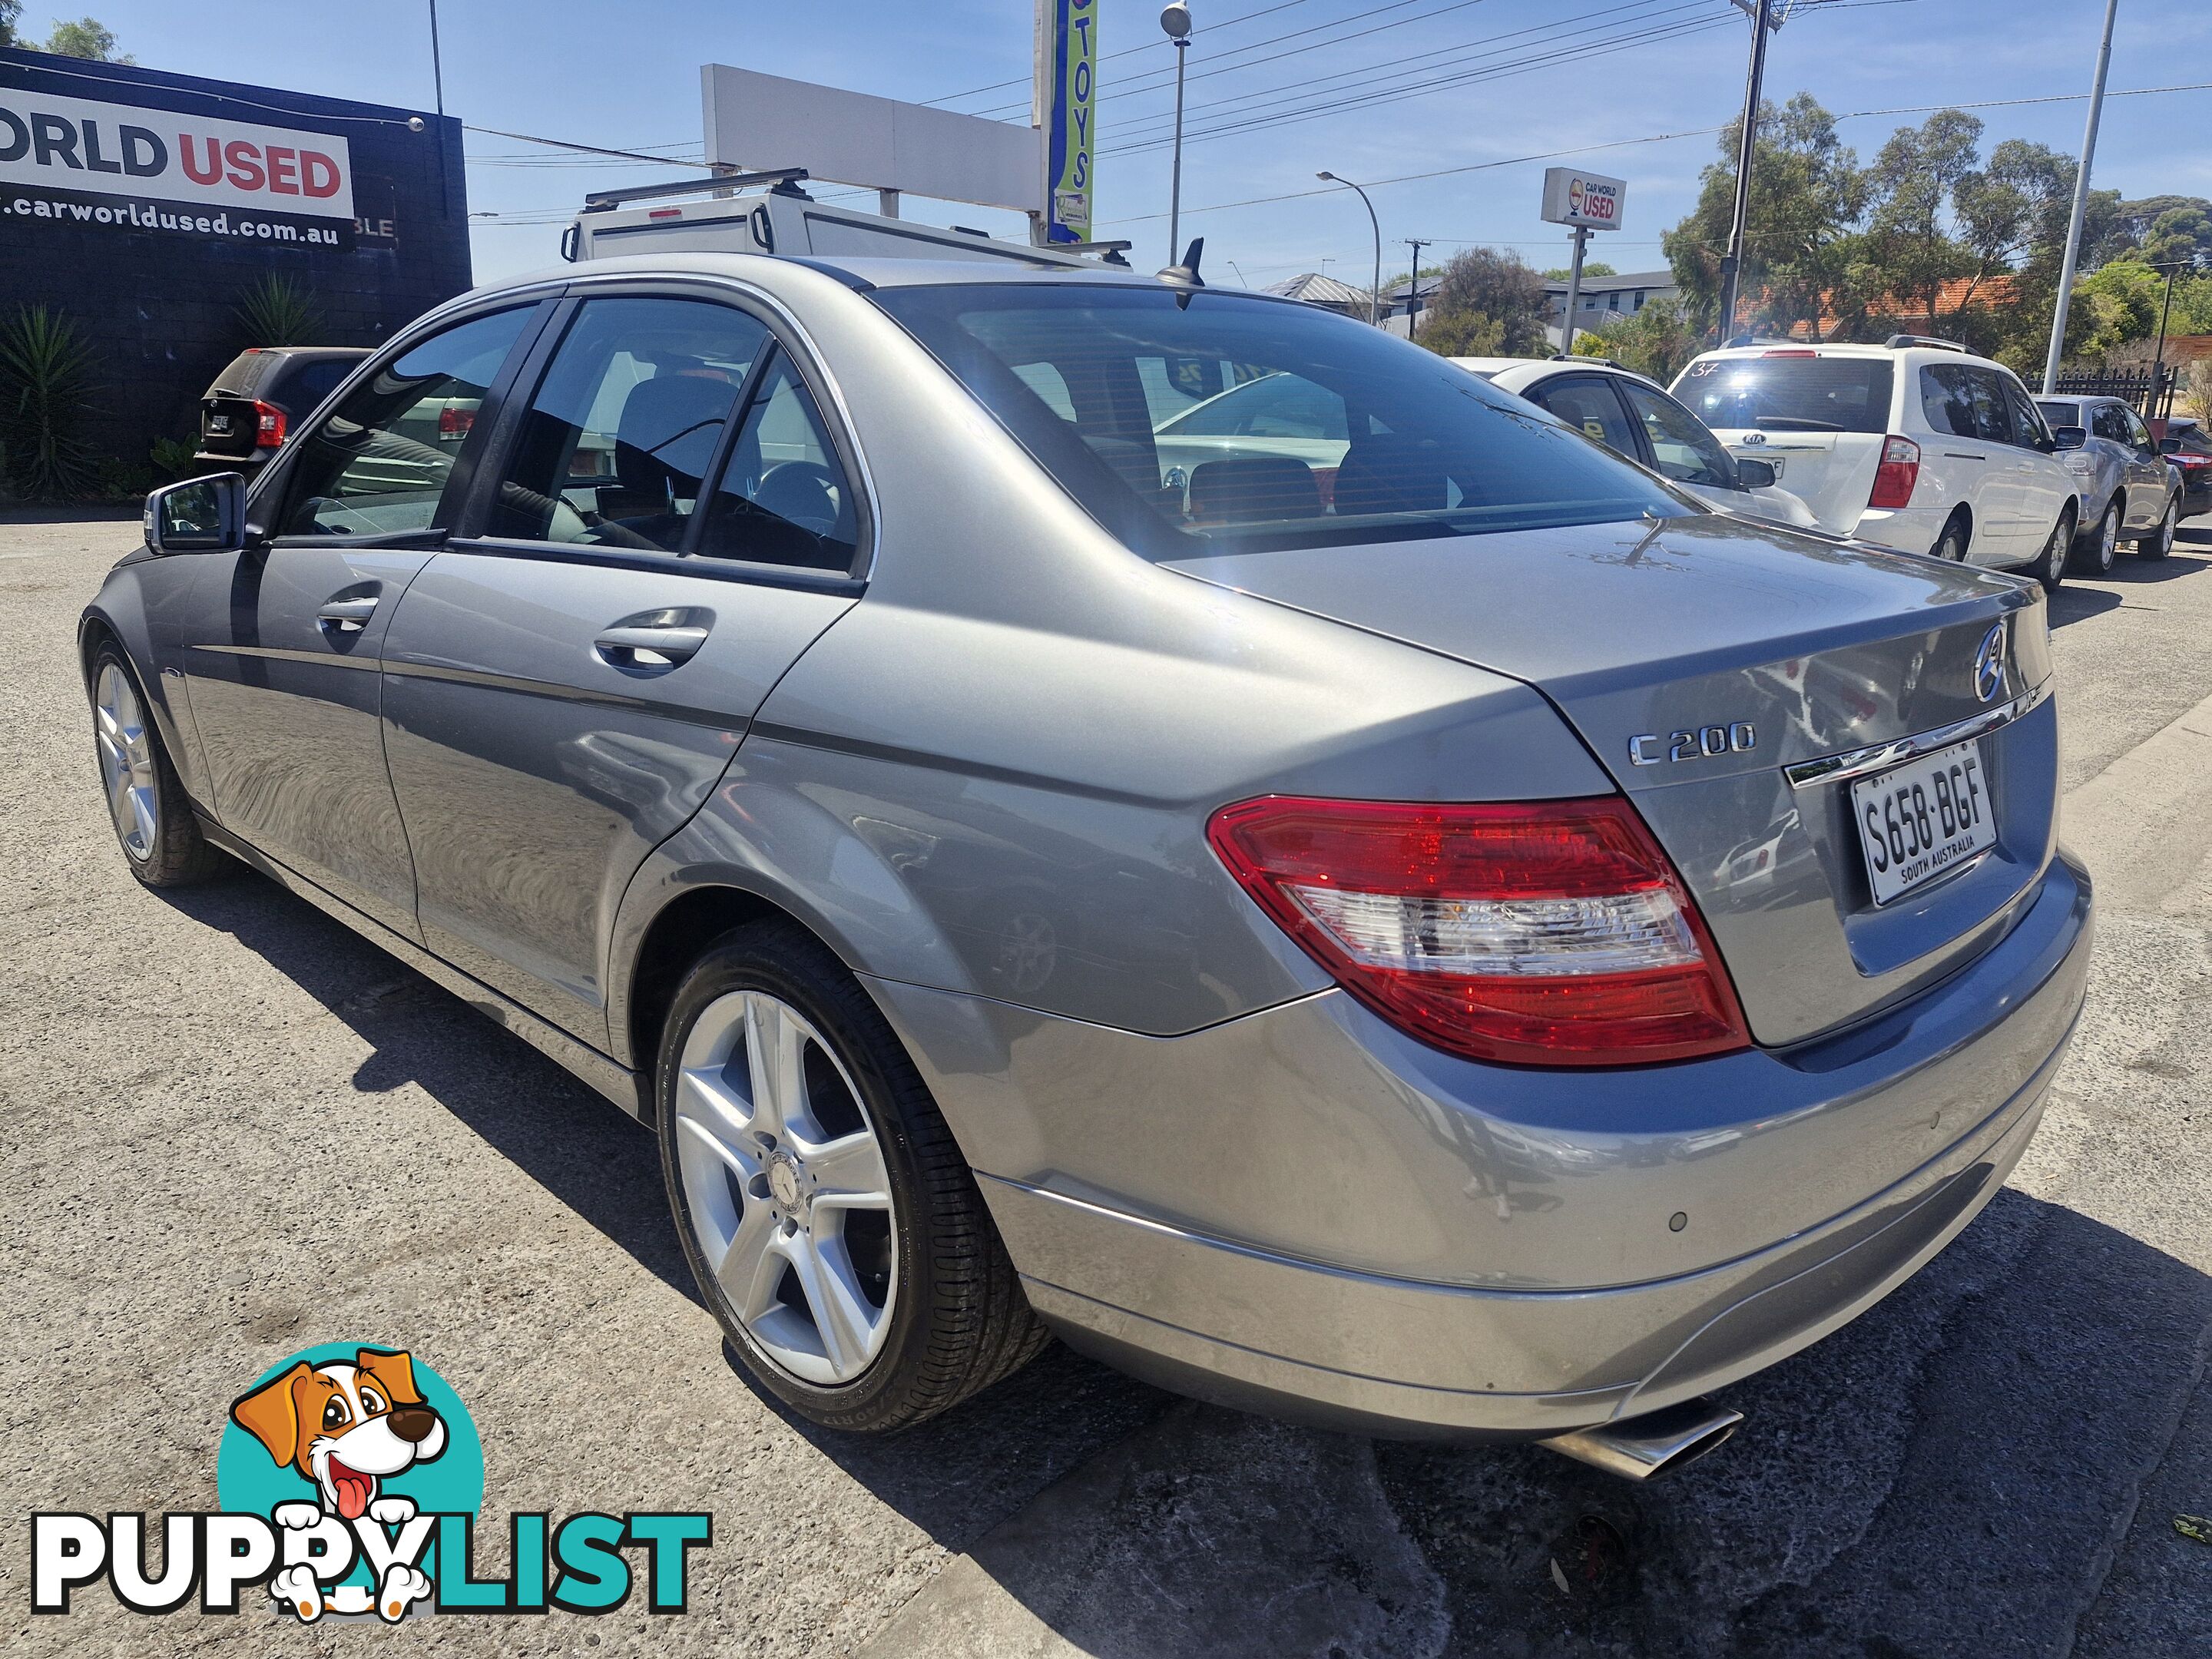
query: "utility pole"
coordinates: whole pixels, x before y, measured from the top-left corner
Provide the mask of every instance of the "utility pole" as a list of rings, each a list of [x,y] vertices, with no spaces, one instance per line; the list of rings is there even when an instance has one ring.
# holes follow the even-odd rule
[[[1722,267],[1717,343],[1725,347],[1734,332],[1748,211],[1758,114],[1762,96],[1767,35],[1782,24],[1766,0],[1734,0],[1752,19],[1752,46],[1744,108],[1741,117],[1732,221],[1728,247]],[[1572,318],[1568,318],[1567,329],[1571,335]]]
[[[2118,0],[2108,0],[2096,62],[2090,101],[2072,204],[2042,389],[2045,396],[2054,392],[2063,354],[2071,290],[2075,276],[2090,185],[2092,164],[2106,88]]]
[[[1411,252],[1411,287],[1409,302],[1407,338],[1411,339],[1415,332],[1419,308],[1420,252],[1423,248],[1432,244],[1433,239],[1420,239],[1408,238],[1404,240]]]

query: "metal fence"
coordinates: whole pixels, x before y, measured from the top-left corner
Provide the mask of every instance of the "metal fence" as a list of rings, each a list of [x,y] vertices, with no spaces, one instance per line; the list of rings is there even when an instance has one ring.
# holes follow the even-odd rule
[[[2129,401],[2147,420],[2169,414],[2178,377],[2174,368],[2168,365],[2159,372],[2154,386],[2151,369],[2060,373],[2054,396],[2112,396]]]

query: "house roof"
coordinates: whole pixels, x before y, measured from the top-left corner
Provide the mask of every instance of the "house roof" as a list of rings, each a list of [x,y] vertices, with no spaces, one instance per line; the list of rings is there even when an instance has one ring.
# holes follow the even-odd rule
[[[1265,289],[1264,293],[1328,306],[1364,307],[1368,303],[1368,293],[1321,273],[1306,272]]]

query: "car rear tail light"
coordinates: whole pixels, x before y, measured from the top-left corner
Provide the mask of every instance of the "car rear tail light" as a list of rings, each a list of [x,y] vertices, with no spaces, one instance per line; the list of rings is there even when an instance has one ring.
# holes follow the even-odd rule
[[[476,411],[448,406],[441,410],[438,427],[441,440],[457,441],[465,438],[472,428]]]
[[[1524,803],[1433,805],[1269,797],[1224,807],[1208,823],[1208,842],[1242,887],[1345,988],[1396,1027],[1439,1048],[1478,1060],[1551,1066],[1646,1064],[1742,1048],[1750,1042],[1740,1006],[1702,919],[1666,856],[1626,798],[1615,797]]]
[[[286,417],[283,410],[273,405],[257,400],[253,405],[256,414],[256,447],[268,448],[280,447],[286,434]]]
[[[1915,489],[1920,465],[1920,450],[1916,442],[1905,437],[1892,435],[1885,439],[1868,506],[1874,508],[1899,509],[1908,506]]]

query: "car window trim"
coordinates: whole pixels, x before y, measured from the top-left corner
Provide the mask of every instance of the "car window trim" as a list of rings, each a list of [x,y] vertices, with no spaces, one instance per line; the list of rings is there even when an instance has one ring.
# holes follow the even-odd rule
[[[796,319],[765,293],[745,283],[716,278],[624,276],[578,279],[565,285],[558,301],[557,327],[544,327],[516,381],[529,390],[512,404],[519,411],[509,423],[503,404],[500,427],[478,471],[487,481],[472,491],[458,518],[455,542],[557,550],[579,544],[487,537],[490,490],[503,476],[509,451],[577,307],[590,300],[602,298],[672,298],[728,306],[750,317],[769,332],[772,349],[763,354],[763,364],[781,352],[808,392],[854,495],[855,557],[842,578],[828,570],[815,573],[830,579],[866,584],[875,555],[877,514],[872,478],[866,469],[844,402]],[[698,563],[728,563],[750,571],[786,571],[793,568],[702,557]],[[758,384],[749,373],[747,393]],[[695,532],[687,526],[685,546]],[[720,472],[710,480],[718,488]]]
[[[682,556],[696,558],[705,526],[744,426],[775,362],[786,354],[772,331],[769,332],[765,348],[758,353],[738,388],[701,482],[700,495],[689,518],[678,551]],[[802,388],[807,384],[794,363],[793,373]],[[848,483],[847,493],[854,494]]]
[[[298,434],[301,441],[319,425],[313,416],[328,416],[356,385],[416,346],[453,328],[512,310],[531,312],[479,405],[479,417],[489,406],[492,420],[474,423],[441,492],[431,527],[362,537],[279,535],[257,515],[283,501],[301,443],[289,443],[281,459],[266,466],[250,483],[246,532],[248,546],[324,545],[404,546],[410,539],[447,534],[443,526],[458,522],[466,509],[476,473],[495,434],[483,429],[495,427],[519,371],[534,350],[555,304],[547,295],[534,301],[507,294],[489,298],[484,304],[443,310],[404,333],[384,349],[365,357],[318,405]]]
[[[811,567],[779,565],[717,557],[489,536],[447,536],[439,544],[444,551],[702,578],[746,586],[809,591],[857,598],[866,590],[867,578]]]

